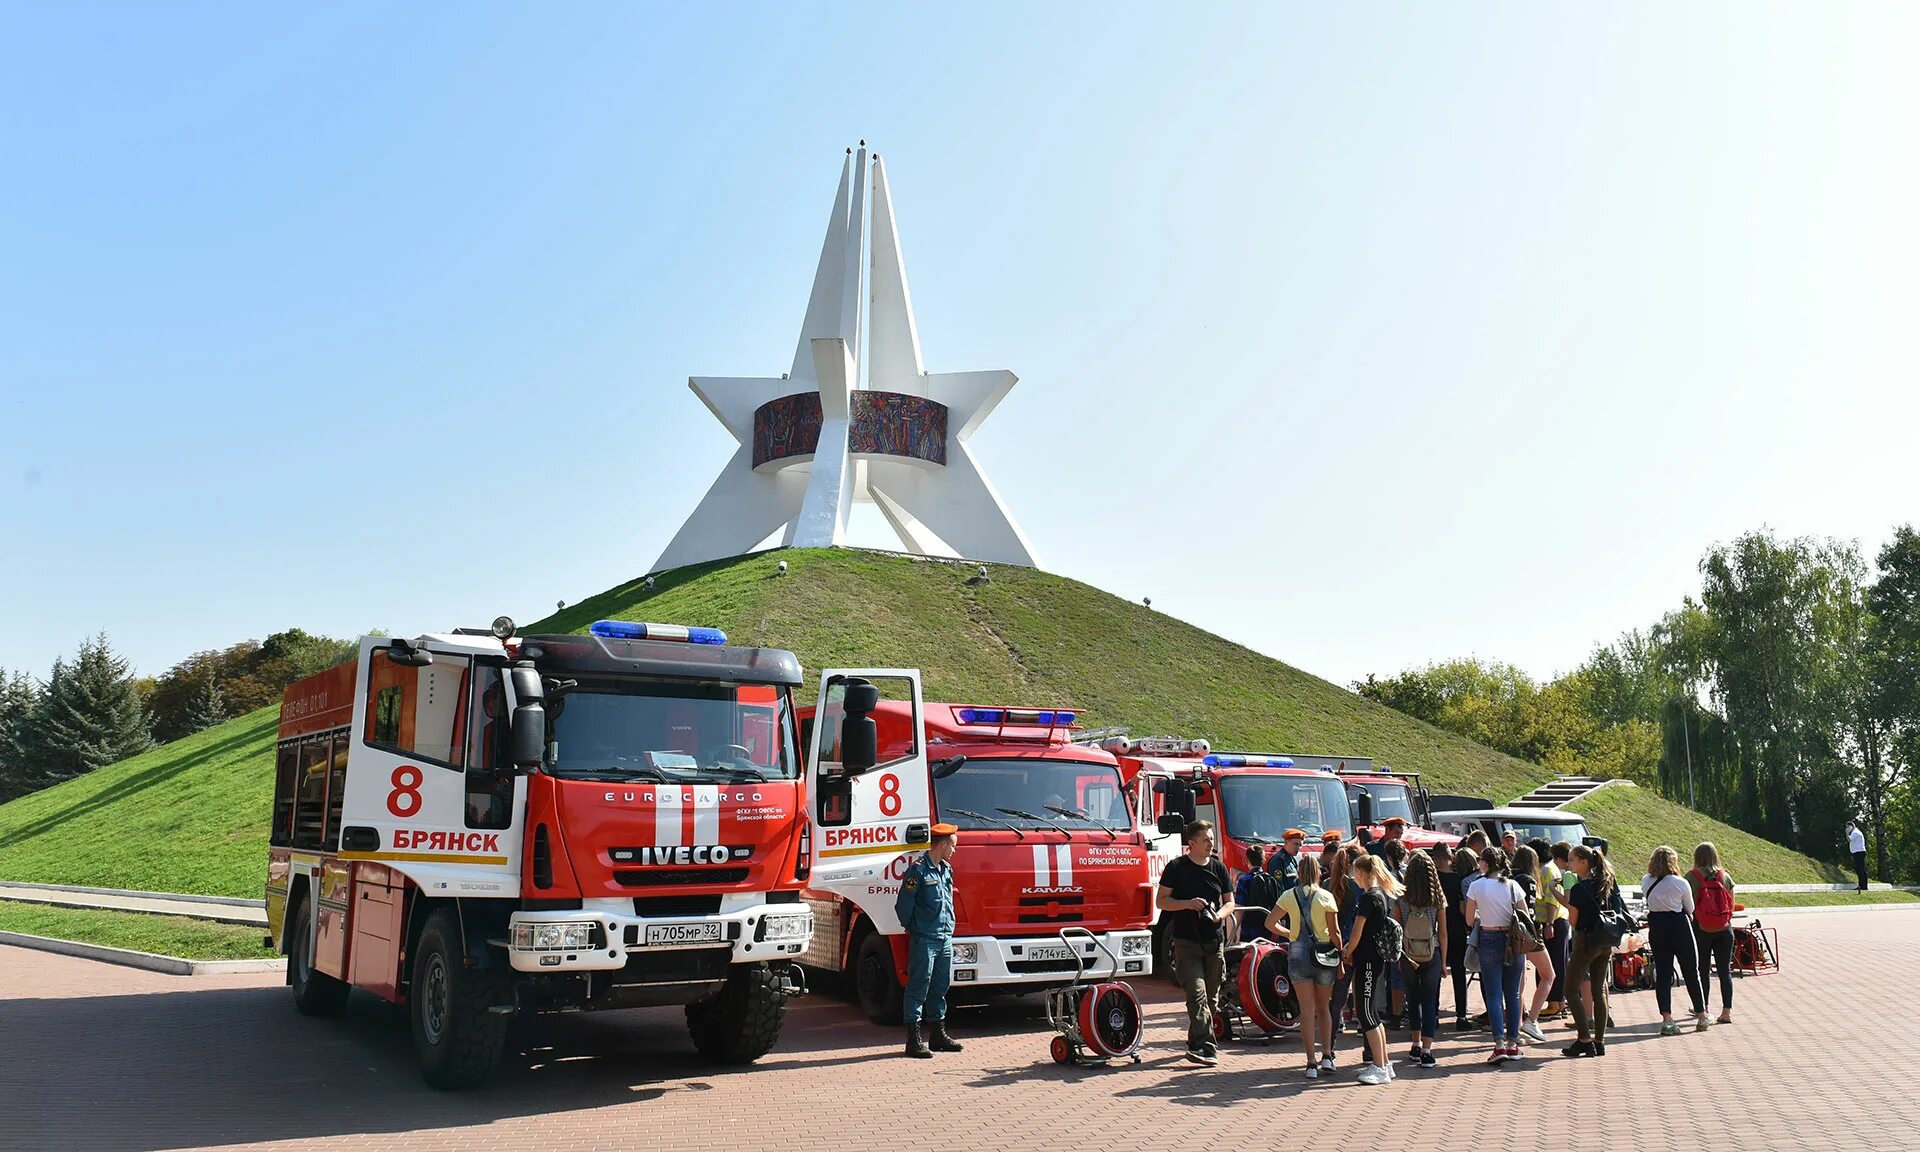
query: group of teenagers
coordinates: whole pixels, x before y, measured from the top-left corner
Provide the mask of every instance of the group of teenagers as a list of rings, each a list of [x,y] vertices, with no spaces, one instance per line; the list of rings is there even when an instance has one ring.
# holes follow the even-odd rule
[[[1409,849],[1402,839],[1405,822],[1390,818],[1381,837],[1343,844],[1329,832],[1318,855],[1302,853],[1306,834],[1291,828],[1269,855],[1251,847],[1248,870],[1234,883],[1215,854],[1216,832],[1205,819],[1187,825],[1185,853],[1168,862],[1155,901],[1170,917],[1176,978],[1186,990],[1189,1024],[1187,1059],[1206,1066],[1218,1062],[1212,1022],[1226,974],[1226,937],[1273,940],[1285,946],[1309,1080],[1335,1073],[1340,1023],[1350,1008],[1364,1043],[1363,1085],[1386,1084],[1396,1077],[1388,1052],[1389,1025],[1411,1032],[1410,1065],[1435,1068],[1442,985],[1451,979],[1456,1032],[1478,1028],[1467,1001],[1469,977],[1479,974],[1494,1065],[1524,1059],[1523,1043],[1545,1043],[1541,1022],[1571,1014],[1577,1036],[1563,1056],[1605,1057],[1612,954],[1637,928],[1606,855],[1595,847],[1534,839],[1520,844],[1510,830],[1497,845],[1477,831],[1455,848]],[[1732,883],[1710,842],[1695,848],[1693,869],[1681,875],[1675,848],[1658,847],[1642,880],[1663,1036],[1681,1032],[1671,1013],[1675,970],[1685,979],[1696,1031],[1709,1028],[1706,981],[1710,966],[1718,966],[1722,1025],[1732,1021]],[[1534,975],[1531,996],[1522,996],[1528,970]]]

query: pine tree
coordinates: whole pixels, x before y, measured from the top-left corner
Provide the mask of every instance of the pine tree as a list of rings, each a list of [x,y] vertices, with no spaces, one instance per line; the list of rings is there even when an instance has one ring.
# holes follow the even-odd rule
[[[112,652],[104,633],[82,643],[72,662],[57,660],[29,727],[27,753],[31,762],[25,781],[37,789],[108,765],[152,747],[149,722],[125,660]]]
[[[227,718],[224,699],[217,682],[213,668],[209,665],[204,674],[200,688],[190,702],[186,716],[186,722],[189,732],[199,732],[224,722]]]
[[[0,668],[0,803],[31,790],[25,779],[27,761],[27,743],[31,722],[39,704],[39,689],[24,673],[10,673]]]

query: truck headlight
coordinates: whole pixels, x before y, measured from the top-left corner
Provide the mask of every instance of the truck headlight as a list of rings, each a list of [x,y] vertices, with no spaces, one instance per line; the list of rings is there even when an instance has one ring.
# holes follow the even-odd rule
[[[531,923],[514,925],[511,945],[518,951],[551,951],[584,949],[590,947],[595,926],[593,922],[563,922],[559,923]]]
[[[787,940],[805,938],[812,934],[812,917],[809,913],[789,914],[766,915],[762,918],[760,936],[761,940]]]
[[[1151,944],[1151,938],[1147,936],[1132,936],[1124,938],[1121,942],[1121,956],[1145,956],[1150,952]]]
[[[978,963],[979,947],[977,943],[960,943],[953,945],[953,963],[964,965],[973,965]]]

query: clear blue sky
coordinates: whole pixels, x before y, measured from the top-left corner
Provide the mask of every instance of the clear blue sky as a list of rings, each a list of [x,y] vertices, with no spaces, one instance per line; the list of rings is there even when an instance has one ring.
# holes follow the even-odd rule
[[[834,6],[42,4],[5,0],[0,18],[0,664],[39,672],[101,628],[147,673],[194,651],[294,625],[340,635],[533,618],[645,571],[733,446],[685,386],[688,375],[774,375],[789,361],[843,148],[864,136],[886,156],[929,369],[1012,368],[1022,382],[972,442],[1050,568],[1178,615],[1338,681],[1464,653],[1508,659],[1544,676],[1679,602],[1707,545],[1756,526],[1879,541],[1920,512],[1920,223],[1920,10],[1896,5],[1402,6]]]

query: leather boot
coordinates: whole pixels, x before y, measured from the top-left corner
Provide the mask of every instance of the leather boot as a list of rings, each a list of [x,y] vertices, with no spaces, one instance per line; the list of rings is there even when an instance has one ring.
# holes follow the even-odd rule
[[[932,1053],[922,1035],[922,1029],[918,1022],[907,1025],[907,1040],[904,1054],[909,1057],[918,1058],[931,1058]]]
[[[963,1051],[963,1046],[951,1037],[946,1030],[944,1019],[938,1019],[931,1022],[931,1034],[929,1042],[931,1050],[935,1052],[950,1052],[955,1053]]]

